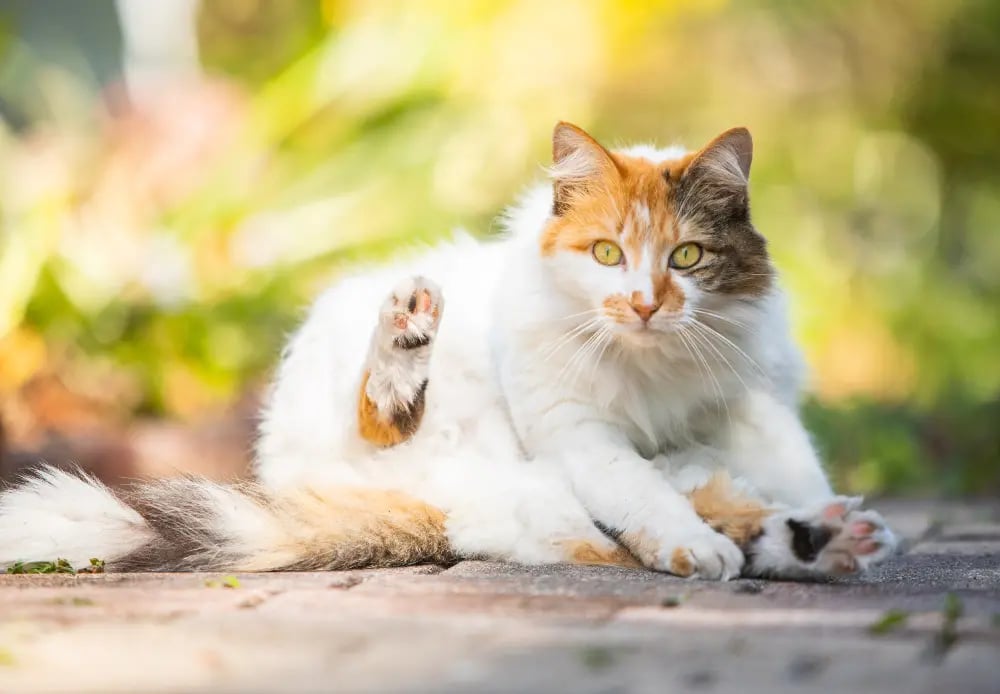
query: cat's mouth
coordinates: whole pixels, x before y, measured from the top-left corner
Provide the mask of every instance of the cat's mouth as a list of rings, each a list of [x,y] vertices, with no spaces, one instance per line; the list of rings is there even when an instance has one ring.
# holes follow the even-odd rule
[[[637,320],[624,323],[618,323],[617,330],[623,336],[637,336],[642,339],[653,338],[677,332],[682,329],[682,325],[686,322],[686,317],[682,315],[671,315],[648,321]]]
[[[648,322],[638,321],[618,326],[616,332],[623,343],[638,346],[650,346],[662,341],[665,336],[674,331],[671,322],[652,324]]]

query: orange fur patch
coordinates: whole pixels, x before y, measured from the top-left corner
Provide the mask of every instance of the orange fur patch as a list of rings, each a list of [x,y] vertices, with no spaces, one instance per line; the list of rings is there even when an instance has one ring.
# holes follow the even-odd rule
[[[633,261],[646,243],[652,241],[658,256],[672,248],[677,240],[670,183],[664,174],[674,162],[655,164],[646,159],[603,151],[613,165],[604,168],[601,177],[575,193],[570,207],[562,214],[553,218],[542,234],[540,245],[543,255],[550,255],[559,249],[589,252],[594,242],[604,239],[619,240],[621,245],[632,255]],[[635,214],[636,206],[648,211],[648,221]],[[621,238],[627,221],[630,228],[627,238]]]
[[[398,427],[387,413],[380,413],[376,404],[367,396],[366,387],[370,374],[367,370],[363,376],[359,392],[358,413],[357,411],[359,432],[365,440],[380,447],[390,447],[406,441],[412,434],[407,434]]]
[[[671,273],[661,273],[654,276],[654,282],[653,286],[654,296],[654,300],[664,311],[671,312],[679,311],[683,307],[684,303],[685,297],[682,291],[676,284]]]
[[[672,552],[670,566],[670,572],[677,576],[686,577],[691,576],[694,572],[695,568],[690,553],[686,548],[678,547]]]
[[[627,299],[622,294],[615,294],[606,298],[602,303],[606,316],[617,323],[625,323],[632,319],[632,310]]]
[[[727,474],[721,472],[715,474],[705,485],[690,492],[688,496],[697,514],[712,528],[726,536],[743,549],[761,534],[763,521],[774,512],[760,501],[734,490],[730,478]]]
[[[643,566],[629,551],[622,547],[608,548],[600,547],[586,540],[564,542],[569,561],[576,564],[599,565],[611,565],[632,568],[639,568]]]
[[[660,546],[658,542],[642,531],[623,533],[618,537],[620,543],[630,550],[631,554],[638,559],[646,566],[655,566],[660,550]]]
[[[291,568],[298,570],[343,569],[400,566],[426,562],[448,563],[454,560],[445,531],[446,516],[443,511],[414,497],[398,491],[343,487],[319,490],[301,489],[271,498],[265,494],[260,495],[275,521],[276,541],[267,551],[256,555],[238,570],[255,571]]]
[[[642,262],[646,253],[652,253],[649,263],[650,267],[666,268],[668,257],[680,239],[672,188],[676,170],[683,173],[691,157],[656,164],[647,159],[609,152],[583,132],[580,142],[589,149],[591,159],[604,159],[605,165],[596,168],[598,173],[584,183],[576,183],[571,191],[562,193],[566,198],[558,214],[551,219],[541,236],[540,249],[543,256],[551,256],[559,250],[591,254],[594,243],[603,240],[613,240],[623,248],[628,263],[634,266]],[[677,311],[684,305],[684,296],[668,270],[653,272],[654,295],[651,302],[667,311]],[[613,296],[604,301],[608,317],[619,322],[635,319],[626,296]]]

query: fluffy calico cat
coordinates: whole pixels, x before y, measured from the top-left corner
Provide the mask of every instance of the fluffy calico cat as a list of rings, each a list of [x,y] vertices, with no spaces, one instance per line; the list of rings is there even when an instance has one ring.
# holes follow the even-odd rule
[[[318,299],[305,323],[289,343],[262,418],[256,458],[257,484],[229,486],[188,478],[141,484],[118,493],[82,476],[47,468],[0,496],[0,564],[62,556],[75,563],[98,555],[114,570],[230,570],[339,569],[485,558],[526,563],[577,562],[642,566],[679,575],[725,580],[741,574],[802,577],[858,572],[892,552],[896,540],[877,513],[859,509],[860,499],[834,496],[796,411],[801,369],[764,239],[751,225],[747,187],[753,145],[747,129],[731,129],[697,152],[646,147],[610,152],[576,126],[560,122],[554,133],[553,185],[535,188],[508,214],[506,238],[481,244],[464,237],[401,261],[342,279]]]

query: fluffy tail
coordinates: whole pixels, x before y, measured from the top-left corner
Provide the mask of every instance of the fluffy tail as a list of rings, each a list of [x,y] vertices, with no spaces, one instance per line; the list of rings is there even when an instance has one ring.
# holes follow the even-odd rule
[[[117,492],[82,473],[43,467],[20,485],[0,493],[0,568],[22,561],[52,561],[62,557],[75,566],[86,566],[90,558],[104,559],[108,571],[225,571],[322,570],[400,566],[424,562],[453,562],[444,528],[443,512],[401,492],[355,488],[302,490],[279,495],[252,484],[224,485],[193,478],[172,479],[140,484]]]

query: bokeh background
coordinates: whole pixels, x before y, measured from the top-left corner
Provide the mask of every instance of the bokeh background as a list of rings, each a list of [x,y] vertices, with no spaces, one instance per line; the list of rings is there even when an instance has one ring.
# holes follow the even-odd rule
[[[285,337],[317,290],[350,263],[384,257],[400,244],[446,235],[456,224],[489,236],[500,210],[547,162],[552,124],[571,119],[612,144],[642,140],[698,146],[729,126],[748,125],[757,143],[751,190],[756,219],[794,296],[794,322],[815,374],[805,413],[840,487],[870,493],[996,495],[1000,486],[1000,3],[991,0],[582,0],[424,0],[420,2],[269,0],[3,0],[0,4],[0,436],[5,477],[39,460],[80,462],[108,479],[195,472],[226,478],[247,472],[256,404]]]

